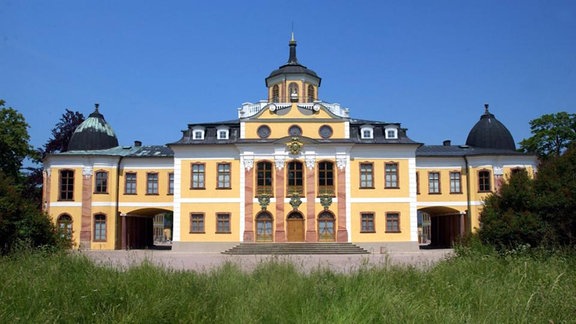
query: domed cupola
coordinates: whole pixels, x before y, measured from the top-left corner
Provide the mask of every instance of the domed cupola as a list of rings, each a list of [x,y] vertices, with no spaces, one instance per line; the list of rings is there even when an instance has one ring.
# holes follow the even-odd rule
[[[466,141],[466,145],[482,148],[509,150],[516,150],[515,143],[513,138],[509,130],[488,111],[488,104],[485,104],[485,113],[480,118],[480,119],[470,131]]]
[[[119,145],[118,140],[112,128],[105,120],[103,115],[98,112],[99,105],[95,103],[95,111],[89,115],[87,119],[76,128],[70,140],[68,147],[68,151],[83,150],[97,150],[113,148]]]
[[[299,63],[296,54],[296,48],[297,44],[293,33],[289,45],[290,50],[288,62],[272,72],[265,80],[269,93],[269,102],[312,102],[318,99],[318,89],[322,80],[316,73],[305,66]]]

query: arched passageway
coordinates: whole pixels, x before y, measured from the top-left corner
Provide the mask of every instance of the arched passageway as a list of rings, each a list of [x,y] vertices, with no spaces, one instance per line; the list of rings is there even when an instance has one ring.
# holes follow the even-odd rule
[[[142,249],[146,248],[150,249],[155,248],[169,248],[170,245],[162,244],[171,241],[172,229],[172,211],[164,209],[152,208],[141,209],[133,210],[121,215],[120,220],[121,220],[120,229],[121,236],[120,240],[122,249]]]
[[[437,206],[433,207],[428,207],[419,209],[419,234],[421,234],[420,243],[429,243],[427,247],[436,248],[452,247],[454,243],[458,241],[466,232],[467,225],[466,212],[452,208],[443,206]]]

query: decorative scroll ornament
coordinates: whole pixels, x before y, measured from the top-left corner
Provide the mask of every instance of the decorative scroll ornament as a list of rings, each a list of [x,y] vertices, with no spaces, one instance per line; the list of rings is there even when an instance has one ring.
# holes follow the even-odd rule
[[[91,167],[84,167],[82,171],[83,176],[88,177],[92,176],[93,172],[93,168]]]
[[[494,171],[494,175],[497,176],[499,176],[500,174],[500,176],[504,174],[503,169],[503,167],[501,166],[495,166],[493,167]]]
[[[323,206],[325,210],[328,210],[330,206],[332,203],[332,196],[328,194],[323,194],[320,198],[320,202],[322,206]]]
[[[337,167],[341,170],[345,169],[346,165],[346,157],[340,156],[341,157],[337,157],[336,161],[337,163]]]
[[[248,171],[252,169],[253,167],[254,162],[254,158],[250,156],[251,157],[246,157],[246,155],[243,159],[244,168]]]
[[[312,170],[314,168],[315,164],[315,158],[312,156],[307,156],[305,160],[306,165],[308,169]]]
[[[282,170],[284,168],[285,164],[285,157],[283,156],[276,156],[275,159],[275,163],[276,167],[278,170]]]
[[[293,155],[297,155],[300,154],[301,151],[303,146],[303,143],[299,141],[297,137],[292,137],[291,141],[286,144],[289,152]]]
[[[260,205],[262,210],[266,210],[268,205],[270,204],[270,195],[266,194],[262,194],[258,196],[258,201]]]
[[[290,200],[290,204],[293,208],[293,210],[297,210],[298,208],[302,203],[301,199],[298,193],[293,193]]]

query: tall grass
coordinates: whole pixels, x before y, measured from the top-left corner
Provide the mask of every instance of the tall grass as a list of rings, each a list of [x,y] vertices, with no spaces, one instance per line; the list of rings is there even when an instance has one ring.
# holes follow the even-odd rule
[[[0,322],[117,323],[151,323],[168,322],[201,323],[395,323],[403,322],[450,323],[483,323],[572,322],[576,320],[576,258],[570,252],[551,255],[520,255],[500,256],[488,251],[461,251],[460,256],[443,262],[425,271],[413,268],[385,266],[371,267],[366,265],[351,273],[338,273],[322,267],[308,273],[298,272],[298,267],[287,260],[271,258],[250,272],[244,272],[235,264],[227,263],[215,270],[206,272],[192,272],[164,269],[146,263],[124,269],[98,266],[80,255],[25,253],[18,256],[0,258]]]

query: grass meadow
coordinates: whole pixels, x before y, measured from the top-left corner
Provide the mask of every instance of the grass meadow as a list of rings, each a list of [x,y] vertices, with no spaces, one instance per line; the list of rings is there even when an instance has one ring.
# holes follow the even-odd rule
[[[293,263],[272,258],[258,265],[254,271],[246,272],[231,262],[211,271],[196,272],[165,269],[147,263],[122,269],[96,265],[87,258],[80,255],[31,253],[27,252],[8,257],[0,257],[0,323],[285,323],[553,323],[576,322],[576,259],[573,253],[500,255],[487,251],[461,249],[458,256],[424,270],[414,268],[381,265],[377,267],[363,266],[351,273],[338,273],[322,267],[303,274]]]

